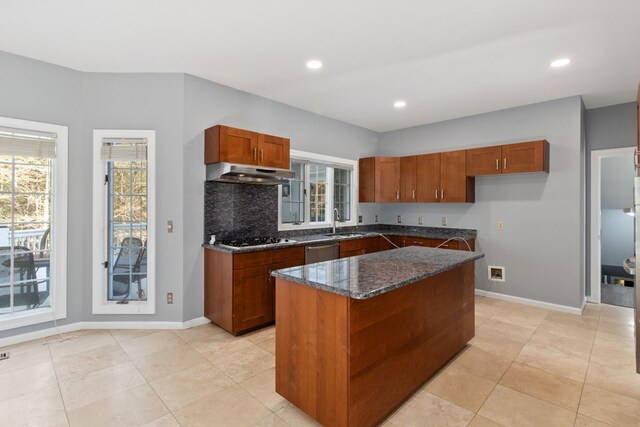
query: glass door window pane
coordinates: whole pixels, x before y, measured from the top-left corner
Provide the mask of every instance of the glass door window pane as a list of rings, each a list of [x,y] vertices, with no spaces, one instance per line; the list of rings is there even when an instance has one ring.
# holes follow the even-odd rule
[[[53,193],[52,189],[53,159],[33,157],[1,155],[0,160],[0,314],[19,312],[38,308],[51,306],[50,293],[51,293],[50,262],[52,258],[50,230],[51,226]]]
[[[108,241],[108,277],[107,300],[112,301],[147,301],[146,253],[147,231],[147,194],[148,188],[146,162],[134,161],[116,161],[107,163],[109,189],[108,194],[108,224],[110,237]]]
[[[305,187],[305,176],[304,163],[297,161],[291,161],[291,169],[295,171],[295,175],[293,179],[288,182],[283,184],[282,189],[282,223],[300,223],[305,221],[304,195]]]
[[[350,221],[351,203],[350,196],[351,198],[351,172],[350,170],[335,168],[334,171],[334,207],[338,209],[338,213],[341,221]]]
[[[327,166],[319,164],[309,164],[310,204],[310,222],[326,222],[327,201],[326,197],[327,193]]]

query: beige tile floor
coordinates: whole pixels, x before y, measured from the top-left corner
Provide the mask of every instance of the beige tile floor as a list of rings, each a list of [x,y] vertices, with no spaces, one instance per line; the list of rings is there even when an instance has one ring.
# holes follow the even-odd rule
[[[299,426],[316,425],[313,421],[274,392],[274,367],[275,329],[271,327],[238,338],[210,324],[181,331],[135,330],[83,331],[66,335],[62,342],[58,336],[4,348],[12,353],[9,360],[0,361],[0,426]],[[618,307],[589,305],[582,317],[486,298],[476,297],[476,336],[467,348],[419,390],[383,423],[383,427],[406,426],[605,426],[640,426],[640,376],[634,373],[632,310]]]

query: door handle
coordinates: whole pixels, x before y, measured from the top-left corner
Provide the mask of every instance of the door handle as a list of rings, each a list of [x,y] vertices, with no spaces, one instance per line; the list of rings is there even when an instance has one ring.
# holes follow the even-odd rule
[[[631,257],[633,258],[628,258],[623,261],[623,267],[625,271],[629,274],[634,275],[635,273],[635,257]]]

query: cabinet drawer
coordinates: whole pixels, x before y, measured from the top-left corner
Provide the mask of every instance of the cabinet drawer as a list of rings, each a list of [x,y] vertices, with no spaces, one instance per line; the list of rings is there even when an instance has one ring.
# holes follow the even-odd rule
[[[365,253],[373,252],[378,250],[378,237],[367,238],[350,240],[340,242],[340,249],[341,257],[343,252],[348,252],[356,250],[364,249],[366,251]]]
[[[294,247],[274,250],[270,251],[272,255],[271,263],[275,263],[288,262],[295,260],[301,260],[300,264],[304,264],[304,247],[298,246],[299,247]]]
[[[249,252],[234,254],[233,257],[233,266],[234,270],[244,268],[257,266],[269,264],[272,258],[271,253],[273,251],[259,251],[255,252]]]

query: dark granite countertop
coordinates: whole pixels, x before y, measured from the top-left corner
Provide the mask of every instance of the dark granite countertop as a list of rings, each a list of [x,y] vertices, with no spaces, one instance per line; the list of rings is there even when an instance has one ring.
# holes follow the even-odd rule
[[[397,235],[445,240],[453,237],[467,239],[475,239],[477,235],[477,230],[439,227],[416,227],[396,225],[369,225],[356,227],[341,227],[337,229],[337,233],[357,233],[357,235],[351,234],[346,234],[331,236],[326,236],[332,231],[328,229],[305,230],[280,232],[279,236],[284,239],[292,239],[296,242],[286,242],[275,244],[258,246],[235,248],[223,247],[217,244],[213,245],[206,243],[202,244],[204,248],[217,250],[222,252],[231,253],[252,252],[270,249],[277,249],[295,246],[301,246],[314,243],[321,244],[336,241],[367,238],[377,236],[381,234],[388,235]]]
[[[356,299],[367,299],[452,269],[464,264],[484,257],[483,253],[411,246],[363,255],[278,270],[273,272],[273,276]]]

